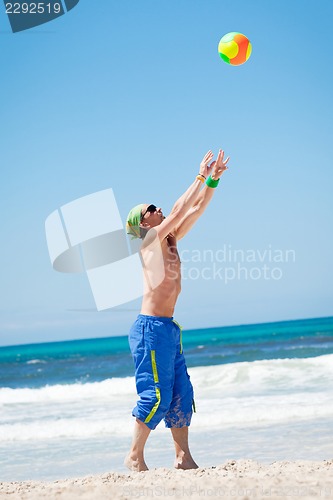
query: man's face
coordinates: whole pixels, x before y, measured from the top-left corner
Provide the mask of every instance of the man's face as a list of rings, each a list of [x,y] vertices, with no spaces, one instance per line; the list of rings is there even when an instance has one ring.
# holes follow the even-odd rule
[[[165,217],[160,207],[156,207],[155,205],[151,204],[145,204],[141,211],[141,227],[145,228],[146,229],[157,226],[163,221]]]

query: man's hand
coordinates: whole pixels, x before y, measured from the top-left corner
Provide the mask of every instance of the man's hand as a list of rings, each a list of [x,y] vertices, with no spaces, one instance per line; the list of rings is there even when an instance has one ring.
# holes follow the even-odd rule
[[[224,151],[220,149],[217,158],[218,159],[209,166],[212,168],[211,176],[213,180],[218,180],[222,175],[224,171],[228,169],[227,164],[230,158],[229,155],[224,161]]]
[[[211,167],[213,163],[209,166],[209,164],[211,161],[213,157],[213,155],[212,151],[208,151],[202,160],[200,164],[200,166],[199,173],[203,175],[206,179],[207,178],[210,172]]]

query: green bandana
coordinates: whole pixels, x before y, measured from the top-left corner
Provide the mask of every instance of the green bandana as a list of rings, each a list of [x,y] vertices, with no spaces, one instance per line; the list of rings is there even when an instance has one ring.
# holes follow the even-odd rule
[[[141,211],[144,206],[144,204],[140,204],[132,208],[127,217],[126,224],[126,230],[127,234],[131,235],[133,240],[135,238],[140,238],[140,229],[141,215]]]

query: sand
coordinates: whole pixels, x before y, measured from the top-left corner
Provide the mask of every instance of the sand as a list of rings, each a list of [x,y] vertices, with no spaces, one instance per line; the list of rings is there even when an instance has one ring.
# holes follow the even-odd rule
[[[252,460],[230,460],[219,466],[186,471],[162,468],[152,469],[146,472],[131,472],[127,474],[108,472],[103,474],[48,482],[32,481],[0,483],[0,498],[23,499],[38,499],[42,498],[55,499],[84,499],[89,500],[151,498],[191,498],[195,499],[210,498],[226,498],[249,499],[253,498],[282,499],[298,498],[303,500],[317,497],[333,499],[333,459],[317,462],[303,460],[294,462],[282,461],[264,465]]]

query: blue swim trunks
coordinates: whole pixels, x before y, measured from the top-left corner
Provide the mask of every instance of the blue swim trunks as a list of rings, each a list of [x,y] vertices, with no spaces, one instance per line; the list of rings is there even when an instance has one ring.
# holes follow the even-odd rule
[[[135,366],[135,376],[137,392],[139,399],[131,414],[144,423],[151,429],[155,429],[159,422],[164,418],[166,428],[190,426],[194,403],[193,388],[187,370],[182,346],[181,329],[178,324],[173,318],[152,316],[139,314],[129,333],[129,342]]]

